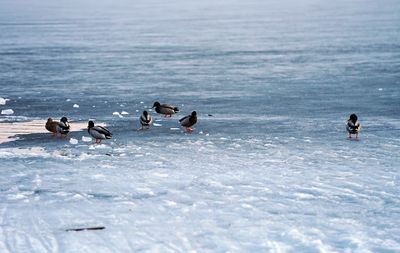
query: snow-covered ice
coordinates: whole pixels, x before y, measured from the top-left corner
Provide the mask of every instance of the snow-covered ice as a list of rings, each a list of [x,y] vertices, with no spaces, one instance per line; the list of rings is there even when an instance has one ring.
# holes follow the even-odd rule
[[[400,252],[400,246],[400,116],[398,18],[400,3],[394,0],[374,1],[260,1],[210,1],[113,1],[44,1],[0,1],[0,95],[11,99],[1,109],[13,108],[13,115],[0,115],[0,252],[325,252]],[[66,138],[54,137],[43,127],[49,116],[58,119],[63,116],[70,118],[71,131]],[[97,145],[87,132],[87,121],[94,118],[97,125],[106,125],[114,137]],[[356,112],[363,127],[359,140],[347,140],[344,123],[352,112]],[[179,105],[181,111],[169,119],[150,110],[155,101]],[[177,121],[195,109],[199,116],[192,134],[186,134]],[[139,115],[146,107],[156,122],[148,131],[135,131],[140,126]],[[103,230],[66,231],[72,229],[105,226]],[[119,117],[122,109],[135,116]],[[81,106],[78,110],[72,106],[75,101]]]

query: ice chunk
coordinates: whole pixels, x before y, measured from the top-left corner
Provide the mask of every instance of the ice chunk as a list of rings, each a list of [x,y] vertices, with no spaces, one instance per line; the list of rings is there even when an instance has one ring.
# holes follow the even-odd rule
[[[169,129],[175,131],[180,130],[180,128],[176,128],[174,127]]]
[[[2,110],[1,113],[3,115],[10,115],[14,114],[14,111],[11,109],[4,109],[6,110]]]
[[[69,142],[74,145],[78,144],[78,140],[74,138],[71,138]]]
[[[74,103],[73,108],[79,108],[79,105],[77,104],[75,104]]]
[[[122,110],[121,115],[129,115],[129,113],[125,111],[123,111]]]
[[[89,137],[82,136],[81,140],[84,142],[90,142],[93,140],[91,139],[93,138]]]
[[[0,105],[5,105],[6,103],[6,99],[5,99],[1,97],[0,98]]]
[[[114,117],[115,116],[119,116],[117,117],[123,118],[123,116],[118,112],[113,112]]]
[[[68,98],[68,99],[65,100],[68,102],[70,102],[72,100]]]
[[[154,123],[153,124],[154,126],[158,127],[162,126],[162,124]]]

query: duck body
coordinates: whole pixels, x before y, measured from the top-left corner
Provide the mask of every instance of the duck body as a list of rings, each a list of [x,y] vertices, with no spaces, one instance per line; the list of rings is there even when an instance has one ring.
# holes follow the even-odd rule
[[[141,128],[142,129],[149,129],[153,122],[153,119],[151,115],[146,111],[144,111],[140,118]]]
[[[160,104],[157,100],[155,103],[154,101],[153,107],[157,113],[162,114],[166,117],[170,117],[174,114],[178,112],[179,112],[179,108],[175,106],[167,104]]]
[[[107,139],[111,139],[112,137],[112,133],[107,129],[101,126],[95,126],[93,121],[89,121],[88,124],[88,132],[92,137],[96,139],[96,143],[101,143],[101,140]]]
[[[358,134],[360,132],[361,128],[361,124],[357,121],[354,123],[349,120],[347,123],[346,128],[349,134]]]
[[[46,130],[47,130],[52,133],[54,134],[52,135],[57,134],[57,130],[58,122],[53,120],[52,118],[48,118],[48,119],[45,125]]]
[[[180,119],[179,121],[181,125],[181,126],[185,127],[187,132],[190,133],[193,131],[191,127],[197,123],[197,115],[196,111],[194,111],[190,114],[192,115],[188,115]]]

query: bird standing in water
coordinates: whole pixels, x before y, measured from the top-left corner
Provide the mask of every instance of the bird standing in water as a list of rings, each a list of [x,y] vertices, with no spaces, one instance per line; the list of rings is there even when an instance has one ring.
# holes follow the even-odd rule
[[[356,140],[358,137],[358,135],[361,129],[361,125],[358,121],[358,118],[356,114],[351,114],[347,122],[346,128],[349,134],[348,138],[350,139],[352,138],[352,134],[355,134],[356,136]]]

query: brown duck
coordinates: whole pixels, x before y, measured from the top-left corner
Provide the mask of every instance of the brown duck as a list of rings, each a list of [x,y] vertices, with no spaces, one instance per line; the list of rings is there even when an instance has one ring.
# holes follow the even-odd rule
[[[170,117],[174,114],[178,112],[179,112],[179,108],[175,106],[167,104],[160,104],[158,101],[154,102],[152,109],[153,108],[155,108],[155,111],[160,114],[162,114],[166,117]]]

